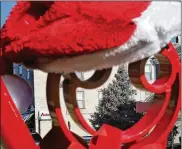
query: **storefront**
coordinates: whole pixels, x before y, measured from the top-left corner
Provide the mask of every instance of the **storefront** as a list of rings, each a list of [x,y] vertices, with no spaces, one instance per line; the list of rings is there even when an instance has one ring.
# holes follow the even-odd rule
[[[38,114],[38,123],[37,128],[38,126],[38,132],[42,138],[45,136],[52,127],[52,122],[49,114],[48,111],[39,111]]]

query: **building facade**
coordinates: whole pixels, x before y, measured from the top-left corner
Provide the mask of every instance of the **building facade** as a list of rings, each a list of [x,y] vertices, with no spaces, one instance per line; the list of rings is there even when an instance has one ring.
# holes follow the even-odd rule
[[[34,81],[35,87],[34,85],[35,93],[35,107],[36,127],[36,132],[38,132],[43,138],[47,133],[50,129],[51,129],[52,125],[47,106],[46,99],[46,82],[47,74],[37,70],[35,71],[34,72]],[[98,105],[99,104],[99,100],[102,100],[102,93],[101,89],[107,87],[110,82],[114,79],[114,76],[117,71],[118,67],[114,67],[112,71],[112,73],[109,79],[100,87],[90,90],[79,88],[77,90],[77,102],[82,113],[86,121],[89,123],[89,120],[91,113],[92,115],[95,109]],[[64,102],[63,97],[62,86],[60,85],[60,101],[62,106],[63,106],[62,110],[63,112],[64,118],[67,124],[69,123],[69,126],[72,131],[82,136],[87,136],[91,135],[87,133],[80,129],[74,122],[69,115]],[[149,60],[146,65],[145,72],[146,70],[146,77],[147,77],[149,81],[154,81],[156,78],[155,74],[156,70],[156,69]],[[151,94],[151,93],[138,90],[137,89],[137,93],[135,96],[136,101],[143,101],[147,99]],[[91,72],[80,73],[76,73],[78,77],[82,80],[85,80],[91,77],[94,72],[95,71],[89,71]]]
[[[34,91],[34,74],[33,70],[27,69],[22,66],[24,65],[18,64],[14,64],[13,70],[14,74],[15,74],[21,77],[28,82],[31,86],[33,91]]]
[[[42,136],[40,137],[44,137],[52,127],[52,122],[49,113],[46,101],[46,85],[47,73],[42,72],[42,71],[38,70],[34,71],[34,84],[35,106],[35,114],[36,132],[40,134]],[[102,100],[102,93],[101,89],[105,87],[114,79],[114,75],[117,71],[118,67],[114,67],[111,75],[107,82],[106,82],[100,87],[90,90],[79,88],[77,90],[77,102],[78,104],[82,114],[87,122],[90,124],[89,121],[90,116],[94,111],[97,106],[98,106],[99,100]],[[64,117],[65,121],[70,129],[81,136],[89,136],[91,135],[86,132],[85,132],[78,127],[71,118],[66,108],[63,98],[63,91],[61,83],[60,86],[60,102],[62,106],[62,110]],[[145,68],[145,74],[149,82],[151,82],[151,83],[156,80],[156,77],[159,70],[159,63],[152,56],[151,59],[147,61]],[[149,101],[152,95],[150,92],[146,92],[138,90],[137,91],[137,95],[135,95],[135,100],[143,102],[144,101]],[[76,73],[78,77],[82,80],[88,79],[92,75],[94,71],[89,71],[91,72],[80,73]],[[180,142],[179,141],[179,134],[174,141],[176,143]],[[180,118],[177,122],[177,123],[180,128]],[[180,39],[175,39],[174,43],[175,42]]]
[[[34,74],[33,70],[27,69],[22,66],[24,65],[18,64],[14,64],[13,66],[13,70],[14,74],[15,74],[27,81],[30,85],[32,89],[33,94],[34,94]],[[32,104],[29,107],[26,112],[22,113],[22,117],[23,119],[26,123],[30,131],[31,132],[35,132],[35,122],[34,124],[35,119],[35,115],[34,111],[35,113],[34,100],[35,102],[34,97],[33,95]]]

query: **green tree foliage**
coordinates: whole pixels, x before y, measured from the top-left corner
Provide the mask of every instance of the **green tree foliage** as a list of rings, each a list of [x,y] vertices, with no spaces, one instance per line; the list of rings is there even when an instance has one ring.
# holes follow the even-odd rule
[[[96,111],[92,114],[90,119],[89,120],[94,128],[97,130],[103,125],[101,124],[108,124],[112,126],[116,127],[120,129],[125,130],[129,128],[139,121],[142,117],[144,113],[137,113],[136,110],[136,103],[134,99],[134,95],[136,94],[136,90],[134,89],[133,88],[129,79],[128,74],[124,67],[119,67],[119,68],[115,76],[115,78],[106,88],[102,89],[103,96],[101,101],[99,103],[98,107],[96,107]],[[176,126],[174,126],[173,131],[174,138],[178,133],[179,133]],[[170,132],[170,134],[167,140],[171,140],[172,137]]]
[[[178,127],[175,125],[173,128],[173,132],[171,131],[168,137],[168,139],[170,142],[174,136],[174,139],[176,135],[179,134]],[[173,134],[173,137],[172,136]]]
[[[139,121],[143,115],[142,113],[137,113],[136,110],[136,104],[134,98],[135,93],[136,95],[136,90],[134,89],[133,88],[129,79],[128,74],[124,67],[119,67],[119,68],[116,75],[115,74],[115,79],[109,84],[107,88],[102,89],[103,97],[95,111],[91,116],[90,122],[95,129],[99,129],[102,124],[108,124],[112,126],[116,127],[120,129],[125,130],[129,128]]]

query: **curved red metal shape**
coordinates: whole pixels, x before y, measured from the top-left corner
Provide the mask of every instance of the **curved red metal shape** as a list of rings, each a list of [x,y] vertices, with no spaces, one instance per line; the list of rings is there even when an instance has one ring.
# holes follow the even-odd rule
[[[179,84],[180,80],[180,61],[175,49],[171,43],[157,56],[165,61],[161,68],[162,75],[153,84],[149,84],[146,79],[143,71],[139,72],[139,75],[135,76],[140,79],[132,78],[132,74],[134,71],[130,73],[131,80],[137,87],[148,90],[156,94],[156,99],[146,115],[133,127],[125,131],[123,131],[108,125],[103,125],[98,132],[92,132],[93,136],[89,146],[77,135],[73,133],[67,128],[61,110],[61,106],[59,102],[59,88],[60,74],[49,74],[47,82],[47,98],[50,114],[53,121],[53,128],[40,143],[40,147],[36,145],[21,117],[21,116],[12,100],[12,98],[1,76],[1,115],[2,120],[0,124],[2,138],[9,149],[39,149],[37,148],[47,149],[57,148],[64,149],[68,148],[69,149],[112,149],[152,149],[165,149],[167,137],[173,127],[180,111],[180,93],[181,89]],[[84,121],[79,124],[89,132],[87,125],[78,111],[75,115],[79,121]],[[168,67],[170,62],[171,67],[171,71],[168,73],[165,72],[166,66]],[[85,85],[82,81],[83,88],[89,88],[89,81]],[[131,64],[128,70],[132,70],[134,69]],[[91,87],[95,87],[94,80],[91,84]],[[102,78],[105,76],[100,74],[101,83]],[[70,90],[68,81],[67,83],[68,87],[67,89]],[[166,57],[169,64],[166,63]],[[139,85],[135,82],[140,82],[140,85]],[[54,84],[54,90],[51,89]],[[75,106],[73,111],[76,112]],[[100,84],[96,83],[97,87]]]
[[[79,136],[75,136],[67,127],[62,114],[61,110],[61,106],[59,100],[59,86],[61,74],[48,74],[47,81],[47,98],[48,108],[50,112],[50,115],[52,119],[53,124],[53,128],[50,131],[45,137],[50,139],[42,139],[44,140],[40,142],[40,147],[44,149],[55,148],[69,148],[71,149],[72,147],[76,148],[83,149],[87,148],[87,144],[80,138],[77,137]],[[56,89],[52,90],[52,86],[56,87],[54,88]],[[57,131],[54,131],[54,129],[57,129]],[[56,138],[55,140],[55,136],[57,136]]]
[[[105,70],[97,71],[95,72],[92,77],[87,80],[83,81],[80,81],[75,74],[70,74],[70,75],[69,79],[65,79],[63,83],[63,88],[64,100],[66,104],[67,109],[70,115],[74,121],[82,130],[86,131],[92,135],[93,135],[97,132],[92,128],[91,128],[89,124],[87,124],[87,123],[83,117],[78,106],[76,98],[76,89],[79,87],[87,89],[91,89],[96,88],[102,85],[109,77],[111,73],[112,69],[103,69]]]
[[[1,118],[0,127],[1,129],[0,134],[3,140],[3,141],[8,149],[23,149],[27,148],[32,149],[39,149],[39,148],[35,143],[30,133],[19,112],[11,97],[7,88],[3,80],[2,75],[0,79],[1,87]]]
[[[174,85],[173,86],[172,92],[173,92],[171,96],[171,101],[174,102],[175,102],[172,108],[170,104],[169,104],[167,109],[165,113],[159,123],[157,123],[157,124],[153,131],[147,137],[133,145],[128,149],[139,149],[137,148],[146,149],[151,148],[155,146],[156,146],[156,147],[156,149],[162,149],[166,148],[166,144],[163,143],[166,142],[167,142],[168,135],[172,129],[177,119],[180,109],[180,95],[179,78],[179,74],[176,79],[176,81]],[[157,146],[161,146],[159,147],[157,147]]]
[[[32,102],[33,100],[33,92],[31,87],[29,83],[27,83],[24,79],[19,77],[20,76],[14,75],[3,75],[2,77],[3,81],[8,89],[8,93],[9,92],[11,97],[20,113],[22,114],[22,113],[26,112],[26,111]]]
[[[148,123],[151,122],[151,117],[147,117],[150,115],[147,115],[145,117],[134,126],[132,127],[136,129],[134,129],[130,128],[124,132],[121,131],[121,141],[122,143],[131,142],[136,140],[137,142],[136,143],[132,143],[131,147],[126,147],[129,149],[136,149],[140,148],[145,149],[149,149],[154,147],[157,149],[164,149],[165,147],[164,141],[165,142],[166,142],[168,134],[169,134],[177,119],[178,114],[180,110],[180,95],[179,78],[180,74],[179,73],[180,67],[179,58],[175,49],[171,43],[170,43],[168,47],[169,48],[162,49],[164,50],[160,53],[162,54],[168,58],[172,66],[172,72],[170,77],[164,77],[157,80],[152,84],[149,84],[145,77],[143,73],[141,77],[140,76],[141,81],[146,89],[155,93],[165,93],[170,97],[170,101],[169,103],[169,99],[164,101],[165,105],[166,103],[167,109],[165,106],[165,111],[161,111],[157,114],[161,116],[160,117],[154,124],[155,127],[149,135],[143,139],[142,138],[144,137],[145,133],[149,133],[150,129],[147,129]],[[100,138],[100,136],[102,140],[102,134],[96,134],[93,138],[95,137]],[[107,146],[103,139],[101,144],[103,144]],[[173,106],[171,107],[171,102],[175,102],[176,104],[173,103]],[[128,136],[126,132],[130,132]],[[148,120],[150,121],[145,121],[144,119]],[[147,130],[145,132],[145,127]],[[156,105],[153,106],[156,107]],[[178,87],[173,87],[176,86]],[[100,128],[103,129],[105,128]],[[116,135],[117,137],[117,132]],[[102,147],[101,145],[100,148]]]
[[[177,73],[179,73],[179,66],[180,62],[179,57],[177,53],[175,48],[173,47],[172,43],[169,43],[167,48],[163,49],[160,54],[161,55],[156,55],[157,59],[159,56],[163,58],[161,59],[165,59],[167,58],[171,65],[171,71],[170,68],[167,68],[170,73],[170,76],[167,75],[160,78],[156,80],[153,84],[149,84],[144,74],[141,76],[140,77],[142,83],[147,90],[152,92],[155,93],[163,93],[167,91],[170,91],[173,84],[176,78]],[[162,67],[161,65],[161,69],[166,69],[165,63]],[[164,57],[160,56],[162,55],[166,57]],[[167,61],[165,60],[164,60],[165,62]]]
[[[161,93],[161,91],[156,91],[159,87],[161,90],[162,86],[164,89],[163,84],[165,83],[164,87],[165,86],[167,86],[163,92],[164,94],[165,92],[165,96],[162,97],[163,98],[165,97],[165,100],[163,99],[159,101],[160,100],[156,100],[156,101],[148,111],[146,115],[135,125],[131,128],[127,130],[122,132],[122,142],[125,143],[134,141],[138,139],[142,136],[146,135],[146,133],[156,125],[162,117],[168,105],[171,94],[170,95],[169,88],[171,87],[170,84],[173,84],[173,81],[176,75],[176,68],[174,68],[176,65],[177,67],[177,61],[175,61],[171,60],[171,56],[174,57],[178,58],[176,54],[175,56],[174,50],[171,44],[169,44],[169,48],[165,50],[162,51],[161,54],[162,55],[166,56],[170,64],[175,65],[173,68],[172,71],[171,76],[165,76],[155,81],[152,85],[148,83],[148,82],[146,79],[144,74],[141,75],[141,81],[146,88],[155,93]],[[80,113],[79,109],[77,106],[73,106],[74,108],[75,109],[71,111],[75,111],[74,119],[75,119],[75,115],[79,119],[80,123],[84,129],[85,129],[93,135],[96,132],[92,129],[89,128],[91,127],[87,124],[86,124],[84,119]],[[72,87],[73,87],[74,83],[71,83],[71,80],[69,86]],[[75,77],[74,75],[71,79],[73,81],[74,81]],[[77,86],[78,87],[80,87],[87,88],[82,86]],[[155,97],[158,98],[162,98],[160,97]],[[153,88],[149,87],[152,86]],[[73,102],[76,102],[76,98],[75,101]],[[164,56],[163,59],[165,59]],[[168,80],[166,79],[167,77],[168,79]],[[73,91],[72,94],[73,96]]]
[[[143,71],[141,74],[140,81],[144,88],[154,93],[163,93],[161,94],[156,94],[154,97],[154,102],[150,108],[147,112],[147,114],[136,124],[131,128],[123,132],[123,143],[131,142],[139,139],[147,133],[151,129],[157,124],[158,124],[166,111],[167,105],[168,107],[170,97],[175,95],[171,95],[171,87],[174,83],[175,78],[177,74],[179,68],[177,68],[179,65],[179,58],[173,45],[170,42],[169,46],[161,51],[160,56],[159,54],[156,56],[162,58],[162,62],[159,58],[159,63],[163,63],[161,64],[163,65],[161,69],[164,69],[162,73],[166,73],[164,72],[167,71],[168,75],[166,76],[162,76],[153,83],[149,84],[145,77],[145,75]],[[166,71],[165,69],[166,65],[168,69]],[[171,72],[169,66],[171,66],[172,67]],[[163,107],[162,105],[160,106],[163,102]],[[150,110],[152,112],[149,114]],[[131,68],[129,67],[129,69],[133,69]],[[157,96],[156,98],[155,100],[155,96]]]
[[[168,92],[165,94],[167,95],[161,96],[165,98],[165,100],[158,101],[158,99],[155,104],[152,105],[152,106],[148,111],[146,115],[133,127],[127,130],[122,132],[122,137],[121,139],[123,143],[131,142],[144,135],[157,124],[164,113],[166,109],[169,102],[170,96],[170,92]],[[93,135],[97,132],[91,128],[86,122],[81,114],[81,113],[76,103],[75,92],[74,82],[79,80],[74,80],[75,78],[75,74],[74,76],[70,76],[70,80],[65,80],[67,83],[67,85],[63,85],[64,93],[68,94],[68,92],[70,93],[71,97],[71,99],[70,100],[68,95],[65,95],[65,99],[64,97],[67,107],[68,111],[70,110],[70,114],[75,122],[78,123],[78,126],[82,125],[81,126],[82,130],[88,130],[86,131]],[[92,89],[88,86],[84,87],[81,85],[79,85],[76,87],[88,88]],[[70,109],[70,106],[67,105],[69,104],[73,105],[71,107],[75,109]],[[72,88],[74,88],[74,91],[72,91]]]

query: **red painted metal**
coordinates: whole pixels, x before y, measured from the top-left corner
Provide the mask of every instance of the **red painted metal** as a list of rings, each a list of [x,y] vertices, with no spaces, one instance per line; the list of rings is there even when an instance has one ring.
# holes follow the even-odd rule
[[[180,109],[180,98],[181,100],[180,93],[181,92],[180,85],[180,61],[176,51],[172,44],[170,43],[168,48],[164,49],[161,53],[166,56],[170,61],[172,66],[172,72],[170,78],[166,82],[167,83],[163,84],[164,82],[158,83],[160,82],[155,83],[151,88],[148,83],[146,88],[149,87],[150,91],[156,92],[160,92],[156,90],[159,88],[160,91],[167,92],[171,92],[170,101],[170,102],[164,114],[158,113],[162,115],[162,119],[156,124],[156,126],[149,135],[145,138],[139,141],[135,144],[130,147],[130,149],[139,149],[137,148],[146,149],[150,148],[153,149],[165,149],[166,147],[166,142],[168,135],[172,129],[177,119]]]
[[[83,81],[80,81],[75,74],[70,74],[71,80],[68,80],[65,79],[63,83],[63,91],[65,98],[64,97],[65,103],[67,103],[69,99],[65,97],[67,97],[66,94],[68,94],[67,92],[69,91],[69,94],[71,94],[71,100],[74,100],[74,104],[72,104],[73,109],[72,109],[70,110],[68,106],[66,104],[68,112],[71,113],[72,110],[74,110],[74,113],[76,114],[71,114],[70,115],[75,122],[76,123],[78,123],[78,125],[82,130],[86,131],[92,135],[94,135],[96,132],[86,121],[81,113],[79,108],[78,107],[76,97],[76,92],[75,92],[78,87],[84,88],[87,89],[93,89],[98,87],[104,84],[105,82],[109,77],[111,73],[111,69],[108,70],[96,71],[92,77],[87,80]],[[69,81],[69,83],[67,82]]]
[[[1,76],[0,80],[1,86],[1,120],[0,125],[1,131],[0,131],[3,141],[6,145],[8,149],[39,149],[38,145],[37,147],[32,137],[20,114],[10,95],[9,94],[8,90]]]
[[[178,64],[179,60],[175,50],[171,43],[170,45],[169,43],[169,48],[165,49],[160,53],[165,56],[169,59],[169,60],[172,66],[172,72],[170,77],[164,77],[157,80],[151,85],[152,84],[149,84],[144,75],[141,76],[141,80],[145,87],[150,91],[156,93],[165,93],[166,98],[161,101],[159,101],[157,100],[147,112],[147,114],[135,125],[131,128],[127,130],[122,132],[121,142],[124,143],[126,143],[141,139],[139,138],[147,134],[149,130],[153,128],[160,120],[164,114],[169,103],[170,98],[171,94],[171,86],[173,83],[176,76],[176,72],[178,71],[176,67]],[[80,124],[89,132],[91,131],[87,129],[87,125],[85,123],[84,119],[80,113],[80,112],[77,113],[78,108],[76,107],[75,106],[75,111],[76,115],[80,121],[84,121]],[[159,90],[159,91],[157,90],[158,88]],[[172,55],[172,59],[171,57]]]
[[[77,148],[81,149],[85,149],[85,148],[82,144],[81,145],[78,141],[68,129],[64,121],[63,114],[62,116],[61,109],[57,108],[59,109],[56,109],[56,113],[60,124],[60,126],[62,129],[66,137],[69,139],[70,143],[68,147],[68,149],[77,149],[75,148],[79,149]]]
[[[17,109],[2,78],[1,79],[1,121],[0,125],[2,138],[8,149],[37,149],[41,148],[46,149],[45,145],[42,144],[45,141],[49,142],[51,137],[53,139],[55,131],[59,131],[60,135],[60,149],[112,149],[110,148],[117,149],[165,149],[168,135],[172,129],[178,117],[180,109],[180,101],[181,97],[180,94],[181,90],[179,82],[180,82],[180,61],[176,51],[172,44],[170,43],[167,48],[163,49],[160,54],[164,55],[168,59],[170,63],[172,68],[170,76],[164,76],[156,80],[153,84],[149,84],[146,79],[144,74],[141,74],[140,79],[143,85],[147,90],[156,94],[164,94],[163,100],[155,100],[154,102],[148,110],[146,115],[135,125],[129,129],[125,131],[123,131],[108,125],[104,125],[97,131],[93,130],[92,134],[93,136],[90,142],[89,146],[84,144],[84,141],[80,137],[73,133],[68,129],[64,120],[63,115],[61,111],[61,105],[58,104],[51,109],[50,104],[49,107],[51,112],[51,116],[53,119],[57,119],[57,123],[49,133],[40,146],[35,145],[35,143],[22,119],[20,114]],[[79,111],[75,108],[76,115],[81,122],[82,127],[89,131],[85,122]],[[60,98],[55,96],[52,91],[52,95],[47,95],[48,99],[55,100],[50,97]],[[57,83],[58,87],[59,85],[58,81]],[[59,78],[61,76],[56,76]]]

